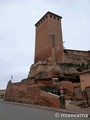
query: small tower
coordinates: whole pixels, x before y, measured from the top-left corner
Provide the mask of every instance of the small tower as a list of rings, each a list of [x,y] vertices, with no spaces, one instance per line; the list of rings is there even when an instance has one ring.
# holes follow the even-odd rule
[[[36,28],[36,35],[35,48],[35,52],[34,63],[37,63],[39,61],[44,61],[50,57],[55,58],[53,59],[57,62],[55,63],[60,63],[62,61],[64,54],[63,46],[62,35],[61,23],[61,19],[62,17],[50,12],[48,12],[35,24]]]

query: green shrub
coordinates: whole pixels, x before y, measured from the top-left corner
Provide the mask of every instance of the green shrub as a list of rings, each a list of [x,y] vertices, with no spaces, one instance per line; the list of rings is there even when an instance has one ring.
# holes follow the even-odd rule
[[[55,95],[55,88],[51,86],[46,86],[48,85],[44,86],[40,86],[40,89],[44,91],[54,93]]]

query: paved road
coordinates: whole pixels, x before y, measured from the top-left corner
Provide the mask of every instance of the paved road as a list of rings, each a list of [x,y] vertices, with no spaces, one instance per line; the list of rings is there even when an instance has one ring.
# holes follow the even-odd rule
[[[69,118],[71,117],[65,118],[66,117],[62,118],[61,116],[61,113],[54,111],[47,110],[33,107],[28,106],[18,105],[7,103],[1,100],[0,101],[0,120],[90,120],[90,118]],[[64,114],[66,114],[65,112]],[[56,118],[55,116],[56,114]]]

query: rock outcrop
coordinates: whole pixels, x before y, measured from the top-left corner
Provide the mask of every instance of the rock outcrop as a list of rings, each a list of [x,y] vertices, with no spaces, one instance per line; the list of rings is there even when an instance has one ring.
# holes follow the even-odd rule
[[[59,108],[61,107],[60,100],[58,95],[54,95],[54,94],[43,91],[38,88],[34,87],[30,85],[24,84],[21,82],[19,83],[9,83],[7,87],[7,89],[4,100],[7,101],[17,102],[24,103],[32,104],[36,105],[47,106],[52,107]]]

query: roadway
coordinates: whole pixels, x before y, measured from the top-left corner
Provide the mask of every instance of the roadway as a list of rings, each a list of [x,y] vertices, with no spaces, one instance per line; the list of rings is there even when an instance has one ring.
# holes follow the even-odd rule
[[[62,118],[61,115],[63,112],[59,112],[52,110],[41,109],[36,107],[32,107],[19,104],[17,104],[5,102],[2,100],[0,100],[0,120],[85,120],[83,119],[88,120],[90,120],[90,118],[80,118],[76,117],[78,118],[66,117]]]

